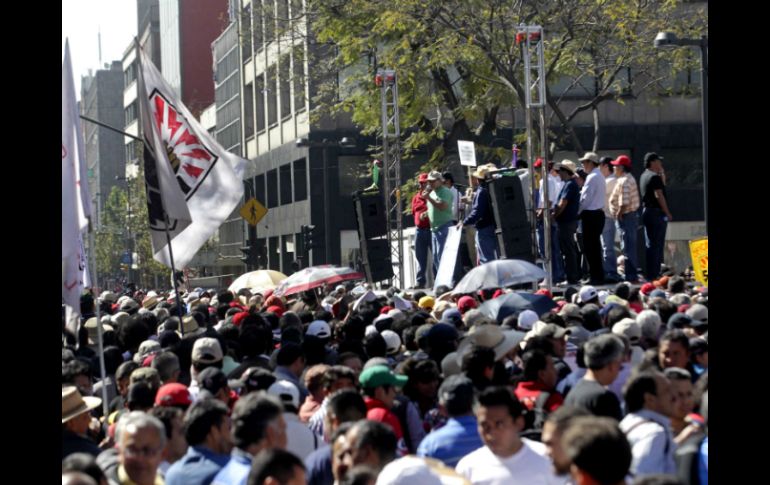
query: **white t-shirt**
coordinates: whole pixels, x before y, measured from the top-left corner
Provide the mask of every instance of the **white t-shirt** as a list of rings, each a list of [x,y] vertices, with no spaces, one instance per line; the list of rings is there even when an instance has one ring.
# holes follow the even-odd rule
[[[456,467],[456,471],[470,480],[473,485],[554,485],[563,483],[553,472],[552,465],[549,459],[537,453],[526,440],[522,440],[525,444],[518,452],[507,458],[501,458],[493,454],[489,448],[485,446],[463,457]]]

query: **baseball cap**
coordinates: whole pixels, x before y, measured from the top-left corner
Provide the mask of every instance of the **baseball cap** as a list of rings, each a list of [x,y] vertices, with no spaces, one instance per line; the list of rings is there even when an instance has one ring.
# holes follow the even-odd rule
[[[528,309],[523,311],[518,317],[518,325],[520,329],[525,330],[531,330],[534,324],[539,318],[536,312]]]
[[[692,322],[693,326],[702,325],[707,324],[708,320],[708,307],[699,303],[697,303],[689,307],[685,313],[692,318]]]
[[[579,291],[578,296],[579,302],[585,303],[594,299],[598,297],[598,293],[595,287],[588,285],[582,287]]]
[[[241,379],[235,382],[233,386],[242,388],[241,394],[245,394],[252,391],[268,389],[277,379],[273,373],[261,367],[250,367],[241,375]]]
[[[458,307],[459,311],[463,314],[469,310],[478,307],[476,300],[472,297],[466,295],[461,297],[458,301]]]
[[[440,172],[436,171],[432,171],[428,174],[427,179],[429,181],[442,181],[443,179],[442,175]]]
[[[210,392],[214,395],[227,386],[228,382],[227,378],[220,368],[212,367],[208,367],[198,374],[198,378],[197,379],[201,388]]]
[[[474,397],[474,388],[473,383],[467,376],[462,375],[453,375],[445,379],[441,385],[438,392],[438,397],[440,402],[448,407],[453,408],[452,404],[457,404],[463,407],[470,407]]]
[[[641,327],[633,318],[624,318],[612,326],[612,333],[619,335],[625,335],[633,345],[641,340],[642,332]]]
[[[398,387],[404,387],[408,380],[408,376],[398,375],[394,374],[387,366],[381,365],[376,365],[364,370],[359,377],[359,381],[364,388],[374,388],[387,385]]]
[[[208,337],[203,337],[195,341],[192,352],[192,361],[207,364],[219,362],[223,359],[223,352],[218,340]]]
[[[385,330],[381,332],[381,335],[385,341],[386,345],[386,351],[388,355],[392,355],[397,353],[401,347],[401,340],[398,334],[391,330]]]
[[[290,405],[299,410],[299,404],[300,394],[298,388],[291,382],[287,380],[279,380],[272,384],[267,390],[268,394],[277,397],[286,405]]]
[[[649,153],[645,154],[644,160],[645,164],[649,163],[656,160],[663,160],[663,157],[660,157],[657,153],[653,152],[647,152]]]
[[[581,162],[587,161],[591,161],[594,164],[598,165],[599,163],[599,159],[598,155],[594,152],[587,152],[578,160]]]
[[[688,315],[683,313],[674,313],[669,319],[667,323],[667,329],[682,329],[686,327],[691,327],[693,322],[692,318]]]
[[[186,408],[192,403],[192,401],[188,387],[180,383],[169,383],[160,387],[155,398],[155,406],[174,406]]]
[[[419,184],[420,183],[422,183],[427,182],[428,178],[428,174],[426,173],[420,173],[418,177]]]
[[[541,327],[536,332],[537,336],[556,339],[560,339],[567,335],[571,333],[571,330],[560,327],[558,325],[551,323],[547,323]]]
[[[624,166],[628,168],[632,168],[632,163],[629,157],[625,155],[621,155],[611,162],[611,165],[616,166]]]
[[[309,326],[306,332],[306,335],[314,336],[320,338],[327,338],[331,337],[331,331],[330,327],[326,321],[320,320],[314,320]]]
[[[435,299],[433,297],[429,296],[425,296],[419,299],[418,306],[421,308],[433,309],[435,303]]]

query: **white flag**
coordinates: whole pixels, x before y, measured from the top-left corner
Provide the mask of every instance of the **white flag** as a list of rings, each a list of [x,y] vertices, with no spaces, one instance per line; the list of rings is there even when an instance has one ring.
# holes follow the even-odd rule
[[[77,316],[80,310],[80,296],[85,285],[90,285],[82,239],[82,232],[87,229],[91,211],[90,197],[77,107],[68,41],[65,42],[65,54],[62,69],[62,300],[68,307],[68,326],[77,330]]]
[[[169,231],[174,262],[177,269],[184,268],[192,259],[201,246],[208,240],[232,212],[243,196],[241,176],[247,161],[225,151],[196,121],[142,50],[138,47],[138,93],[144,140],[144,163],[149,221],[154,259],[171,268],[166,232],[166,214],[169,220]]]

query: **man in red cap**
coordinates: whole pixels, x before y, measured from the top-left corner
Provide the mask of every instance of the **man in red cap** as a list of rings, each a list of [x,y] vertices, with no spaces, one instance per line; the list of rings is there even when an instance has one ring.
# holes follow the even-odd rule
[[[431,236],[430,223],[427,211],[427,203],[421,194],[426,188],[428,173],[420,173],[418,179],[419,189],[412,200],[412,210],[416,227],[415,250],[418,268],[416,278],[416,287],[421,288],[427,287],[426,273],[428,258],[428,251],[431,246],[432,237]]]
[[[625,155],[621,155],[611,162],[617,181],[609,197],[609,210],[612,216],[616,221],[616,225],[621,237],[621,249],[625,257],[625,279],[632,283],[638,283],[637,262],[637,243],[638,211],[640,204],[639,188],[631,172],[632,164],[630,158]]]

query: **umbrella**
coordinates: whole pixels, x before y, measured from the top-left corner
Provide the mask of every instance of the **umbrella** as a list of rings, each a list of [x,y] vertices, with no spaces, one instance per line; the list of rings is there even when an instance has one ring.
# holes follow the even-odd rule
[[[364,274],[348,267],[337,267],[329,265],[323,265],[303,269],[287,278],[275,289],[274,294],[278,296],[286,296],[316,288],[329,284],[335,284],[344,281],[362,279],[367,278]]]
[[[455,287],[453,291],[454,294],[474,293],[479,290],[505,287],[518,284],[536,282],[545,278],[546,274],[541,268],[527,261],[514,259],[505,259],[503,260],[495,260],[476,267],[469,271]]]
[[[488,301],[479,306],[479,310],[486,316],[495,320],[500,323],[507,317],[511,315],[517,314],[527,309],[532,310],[539,316],[549,311],[557,306],[555,302],[550,298],[544,295],[521,292],[516,292],[502,295],[497,298]]]
[[[237,293],[240,289],[245,288],[253,289],[254,288],[259,288],[263,290],[275,288],[278,284],[287,278],[287,276],[280,272],[272,270],[259,270],[246,273],[240,276],[229,286],[228,290]]]

